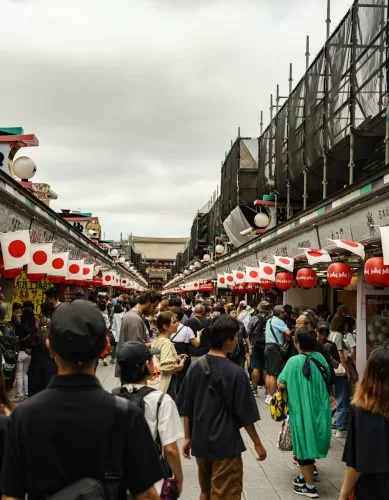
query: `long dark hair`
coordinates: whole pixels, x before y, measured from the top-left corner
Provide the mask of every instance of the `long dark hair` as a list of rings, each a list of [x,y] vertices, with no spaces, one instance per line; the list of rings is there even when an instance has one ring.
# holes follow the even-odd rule
[[[364,373],[357,386],[353,400],[353,404],[357,407],[372,413],[381,415],[389,419],[389,344],[387,341],[384,345],[374,350],[370,356]]]
[[[21,325],[23,333],[28,334],[36,333],[37,329],[35,320],[35,316],[34,311],[29,307],[27,307],[23,309],[21,317]]]

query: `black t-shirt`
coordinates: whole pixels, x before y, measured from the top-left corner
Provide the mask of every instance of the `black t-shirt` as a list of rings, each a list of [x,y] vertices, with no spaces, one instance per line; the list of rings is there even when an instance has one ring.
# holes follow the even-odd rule
[[[199,330],[204,329],[201,337],[200,346],[197,348],[193,347],[190,343],[189,348],[189,352],[190,356],[201,356],[209,352],[210,347],[209,344],[209,339],[210,321],[205,318],[196,316],[196,317],[190,319],[185,325],[193,330],[196,335]]]
[[[374,414],[358,408],[352,408],[349,423],[349,430],[344,449],[343,460],[348,466],[352,467],[361,473],[356,488],[356,498],[359,500],[385,500],[388,498],[389,486],[389,421],[382,416]]]
[[[241,436],[240,428],[253,424],[260,419],[258,408],[247,376],[241,368],[225,357],[212,356],[208,354],[207,356],[212,372],[211,376],[214,393],[209,388],[209,383],[198,362],[191,365],[180,389],[176,403],[180,413],[189,418],[191,432],[192,450],[193,456],[210,459],[226,458],[235,456],[241,453],[246,449]]]
[[[115,398],[102,388],[97,378],[90,375],[54,376],[46,389],[16,408],[10,418],[10,425],[2,474],[2,492],[9,497],[23,498],[27,492],[29,500],[38,500],[63,488],[73,481],[86,477],[102,480],[105,472],[105,462],[112,436],[115,413]],[[155,447],[149,428],[140,409],[134,406],[128,409],[128,425],[123,432],[123,460],[122,471],[123,481],[120,499],[125,499],[125,488],[129,488],[134,495],[145,491],[163,477]]]

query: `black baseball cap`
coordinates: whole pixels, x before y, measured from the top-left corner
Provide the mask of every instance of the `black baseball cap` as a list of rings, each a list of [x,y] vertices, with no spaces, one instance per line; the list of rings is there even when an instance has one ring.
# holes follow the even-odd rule
[[[62,358],[80,365],[97,358],[104,349],[107,341],[106,325],[100,310],[89,301],[79,300],[69,303],[63,303],[56,311],[52,318],[49,334],[50,343],[54,351]]]
[[[149,349],[146,344],[141,342],[135,341],[128,341],[121,346],[118,350],[117,355],[117,360],[121,368],[131,369],[135,369],[140,367],[148,360],[152,358],[152,356],[160,353],[160,350],[153,348]]]

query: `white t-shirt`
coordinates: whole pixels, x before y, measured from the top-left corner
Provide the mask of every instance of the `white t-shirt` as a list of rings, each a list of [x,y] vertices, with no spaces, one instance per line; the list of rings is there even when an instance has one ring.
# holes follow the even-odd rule
[[[192,339],[197,337],[196,336],[191,328],[180,324],[177,329],[177,333],[172,334],[170,338],[173,342],[173,343],[180,342],[189,343],[191,338]]]
[[[158,430],[161,442],[163,447],[175,442],[184,437],[183,429],[180,417],[175,403],[169,395],[165,393],[160,406],[158,416]],[[144,397],[145,411],[145,418],[148,423],[154,442],[157,436],[157,407],[158,401],[161,395],[161,391],[153,391]],[[154,485],[158,494],[159,494],[160,496],[164,480],[160,480]],[[132,388],[140,389],[143,385],[133,384],[129,384],[125,386],[129,392],[132,392]]]

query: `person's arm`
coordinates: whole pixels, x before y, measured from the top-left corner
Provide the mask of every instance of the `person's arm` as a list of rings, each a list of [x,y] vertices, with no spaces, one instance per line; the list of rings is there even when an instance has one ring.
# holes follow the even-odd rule
[[[160,496],[158,495],[156,490],[155,489],[153,485],[152,487],[145,491],[145,492],[138,494],[135,496],[136,500],[160,500]]]
[[[165,446],[164,447],[164,455],[171,469],[178,488],[179,496],[182,492],[183,480],[183,475],[181,463],[179,450],[176,442],[174,442]]]
[[[277,385],[280,390],[285,390],[287,386],[285,386],[287,385],[283,383],[279,381],[278,380]]]
[[[258,455],[258,456],[257,460],[262,461],[266,460],[267,453],[261,441],[254,424],[251,424],[247,426],[246,425],[245,429],[248,434],[253,442],[254,446],[255,449]]]
[[[182,449],[183,455],[186,459],[191,459],[191,433],[189,417],[185,416],[184,417],[184,441]]]
[[[2,496],[2,500],[24,500],[21,498],[11,497],[4,495]]]
[[[352,347],[351,349],[351,353],[352,359],[355,365],[356,363],[356,347]]]
[[[347,466],[343,483],[340,495],[339,500],[348,500],[349,496],[356,484],[360,476],[360,473],[356,471],[353,467]]]
[[[287,327],[284,331],[284,335],[288,337],[290,339],[292,335],[292,331],[288,328]]]
[[[191,332],[190,337],[190,342],[192,346],[196,348],[200,346],[201,340],[201,336],[204,330],[205,329],[198,330],[196,334],[196,337],[192,337],[192,333],[194,334],[193,330],[191,329],[190,328]]]
[[[346,372],[347,377],[350,378],[350,375],[348,367],[347,362],[344,356],[343,350],[338,350],[341,363],[344,368]]]

